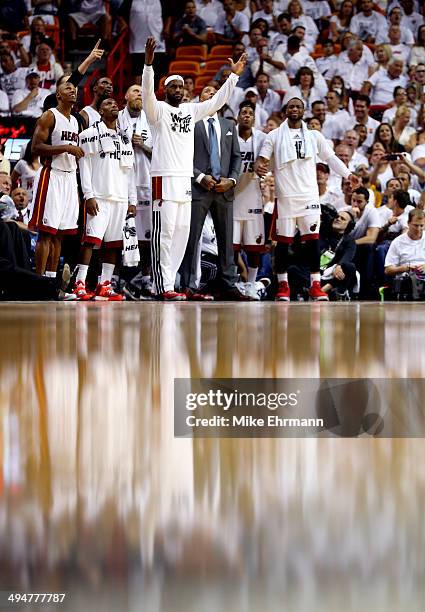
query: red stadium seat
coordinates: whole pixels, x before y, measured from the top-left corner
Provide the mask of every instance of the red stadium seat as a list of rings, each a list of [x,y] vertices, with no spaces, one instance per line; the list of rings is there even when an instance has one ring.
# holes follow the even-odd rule
[[[195,76],[199,75],[201,71],[200,67],[199,62],[195,61],[185,60],[175,60],[170,63],[168,70],[170,74],[175,73],[191,76]]]
[[[210,52],[209,57],[209,58],[214,59],[218,56],[221,57],[225,57],[227,58],[232,56],[233,49],[231,45],[217,45],[213,47],[212,48]]]
[[[195,81],[195,89],[196,93],[199,93],[212,79],[213,81],[214,74],[208,74],[210,75],[206,75],[198,76]]]
[[[183,46],[178,48],[176,52],[176,60],[181,60],[186,59],[190,60],[205,61],[207,58],[207,49],[206,45],[196,45],[192,46]]]

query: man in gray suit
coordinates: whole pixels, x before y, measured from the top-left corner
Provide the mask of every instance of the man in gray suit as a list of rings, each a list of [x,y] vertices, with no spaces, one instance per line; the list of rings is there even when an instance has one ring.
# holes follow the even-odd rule
[[[195,127],[194,174],[192,181],[192,200],[190,233],[184,258],[180,270],[180,284],[188,299],[203,300],[211,300],[213,296],[201,295],[197,288],[198,253],[199,243],[205,219],[209,209],[213,220],[217,241],[220,272],[221,294],[222,299],[246,299],[235,286],[237,278],[234,264],[233,245],[233,210],[234,188],[238,179],[241,165],[241,158],[236,125],[233,121],[219,117],[215,114],[198,122]],[[202,91],[200,97],[201,102],[212,97],[216,92],[215,87],[207,86]]]

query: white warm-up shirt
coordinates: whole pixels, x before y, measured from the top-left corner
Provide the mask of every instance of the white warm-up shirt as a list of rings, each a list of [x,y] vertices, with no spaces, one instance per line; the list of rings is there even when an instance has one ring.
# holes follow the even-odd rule
[[[121,137],[116,130],[108,129],[104,131],[114,142],[116,150],[112,153],[100,153],[90,154],[87,145],[91,138],[99,137],[96,126],[92,126],[80,133],[80,145],[86,155],[79,160],[81,183],[84,199],[96,198],[113,202],[126,203],[133,205],[137,204],[134,168],[123,167],[120,163],[120,158],[122,142]]]
[[[425,264],[425,236],[418,240],[412,240],[406,232],[393,240],[387,253],[385,261],[385,267],[389,266],[412,265],[420,265]]]
[[[288,212],[288,217],[311,215],[311,206],[319,208],[319,194],[316,176],[316,165],[319,160],[328,164],[331,170],[340,176],[345,178],[352,174],[342,161],[338,158],[321,133],[314,130],[308,131],[312,138],[313,156],[305,159],[305,142],[303,138],[303,129],[290,129],[291,139],[297,152],[297,159],[293,160],[274,170],[276,194],[278,200]],[[268,134],[260,152],[260,156],[268,159],[272,158],[281,142],[279,127]]]
[[[162,186],[162,197],[166,200],[190,200],[191,184],[193,173],[194,141],[194,131],[195,123],[213,114],[226,104],[235,88],[239,77],[233,72],[224,84],[211,99],[200,103],[183,103],[176,107],[172,106],[166,102],[157,100],[154,93],[154,72],[152,67],[145,65],[142,78],[142,94],[144,109],[151,129],[153,144],[151,170],[151,177],[163,177]],[[166,179],[171,176],[173,180]]]

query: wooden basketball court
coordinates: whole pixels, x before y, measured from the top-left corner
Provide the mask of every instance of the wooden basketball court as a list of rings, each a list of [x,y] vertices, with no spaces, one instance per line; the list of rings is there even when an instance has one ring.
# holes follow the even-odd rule
[[[423,569],[425,565],[423,515],[425,496],[424,445],[422,438],[302,439],[175,439],[173,433],[173,378],[421,378],[425,376],[425,310],[422,304],[316,303],[168,304],[150,303],[4,303],[0,305],[0,591],[68,593],[62,605],[47,609],[145,612],[276,611],[318,612],[423,611],[425,604]],[[402,403],[397,418],[407,418]]]

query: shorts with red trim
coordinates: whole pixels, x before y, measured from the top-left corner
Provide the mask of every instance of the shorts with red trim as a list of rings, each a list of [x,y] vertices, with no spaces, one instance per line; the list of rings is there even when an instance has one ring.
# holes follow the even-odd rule
[[[320,219],[320,211],[300,217],[289,217],[281,218],[274,216],[272,223],[271,236],[273,240],[288,243],[292,243],[298,228],[301,235],[301,240],[303,241],[319,239]]]
[[[123,231],[128,209],[128,203],[107,201],[96,198],[99,210],[96,215],[90,215],[85,212],[85,223],[82,244],[93,244],[99,247],[103,241],[105,248],[122,248],[123,242]]]
[[[47,165],[40,168],[34,181],[33,196],[29,224],[29,228],[52,234],[76,234],[79,208],[78,190],[76,172],[67,172],[54,169]]]
[[[233,247],[235,251],[241,250],[241,244],[244,251],[251,252],[264,252],[265,234],[264,219],[263,214],[258,214],[249,219],[243,220],[233,219]]]

